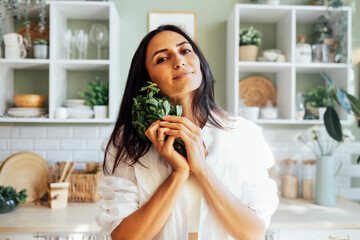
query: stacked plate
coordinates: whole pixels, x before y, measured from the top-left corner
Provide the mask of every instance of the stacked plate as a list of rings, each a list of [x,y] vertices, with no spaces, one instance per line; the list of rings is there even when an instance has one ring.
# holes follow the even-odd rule
[[[65,107],[83,106],[85,106],[86,100],[80,99],[67,99],[64,104]]]
[[[9,115],[13,117],[38,117],[42,115],[46,114],[46,109],[44,108],[23,108],[17,107],[15,108],[8,108],[7,113]]]
[[[72,106],[67,108],[71,111],[70,112],[69,118],[75,118],[80,119],[89,118],[93,118],[94,114],[94,110],[89,106]]]

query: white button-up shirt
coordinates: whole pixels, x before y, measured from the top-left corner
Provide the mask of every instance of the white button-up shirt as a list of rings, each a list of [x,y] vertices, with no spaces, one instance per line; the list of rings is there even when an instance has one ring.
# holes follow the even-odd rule
[[[221,182],[237,197],[246,205],[253,209],[266,226],[269,226],[271,217],[278,205],[277,187],[275,181],[268,177],[268,169],[275,163],[271,152],[261,133],[261,128],[249,121],[239,117],[235,121],[231,130],[224,130],[213,127],[207,124],[201,131],[202,138],[208,151],[206,162]],[[99,239],[105,238],[110,239],[111,232],[120,224],[122,220],[145,204],[172,171],[171,167],[157,152],[153,146],[139,161],[148,168],[145,168],[138,163],[132,166],[127,166],[121,162],[112,176],[102,176],[98,188],[103,197],[99,215],[95,218],[101,228]],[[168,220],[164,226],[154,239],[165,240],[188,240],[189,204],[188,195],[192,193],[184,186]],[[201,193],[198,240],[228,240],[233,239],[225,230],[211,211],[204,197]],[[108,170],[112,170],[114,160],[110,156],[107,161]]]

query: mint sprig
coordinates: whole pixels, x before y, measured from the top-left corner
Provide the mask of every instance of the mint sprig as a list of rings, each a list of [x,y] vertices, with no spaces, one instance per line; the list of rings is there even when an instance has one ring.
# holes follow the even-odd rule
[[[148,83],[149,85],[141,88],[140,92],[146,91],[147,92],[146,96],[140,94],[133,99],[134,103],[132,107],[132,126],[136,129],[139,136],[141,138],[144,140],[149,141],[145,134],[146,131],[151,124],[157,120],[161,120],[163,116],[181,116],[182,112],[182,106],[179,105],[173,106],[170,103],[170,97],[163,97],[158,94],[161,89],[156,88],[157,84],[149,81]],[[185,157],[187,157],[186,152],[185,145],[183,141],[178,137],[173,144],[175,150],[181,154]]]

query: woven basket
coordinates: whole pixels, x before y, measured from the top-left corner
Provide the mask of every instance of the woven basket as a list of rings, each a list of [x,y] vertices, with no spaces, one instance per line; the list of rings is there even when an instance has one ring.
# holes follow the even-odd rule
[[[94,202],[98,201],[101,197],[97,190],[101,172],[93,173],[84,173],[93,170],[97,167],[101,167],[100,163],[96,162],[82,162],[87,165],[85,170],[75,170],[70,177],[69,182],[70,182],[69,186],[69,190],[68,201],[73,202]],[[65,162],[57,162],[57,175],[56,179],[58,179],[63,168],[64,168]]]
[[[73,173],[70,178],[69,193],[68,200],[71,202],[94,202],[98,201],[101,197],[97,190],[98,185],[100,178],[100,172],[95,173],[97,174],[77,173]]]
[[[258,51],[258,47],[255,45],[244,45],[239,47],[239,60],[242,61],[256,61],[256,59]]]

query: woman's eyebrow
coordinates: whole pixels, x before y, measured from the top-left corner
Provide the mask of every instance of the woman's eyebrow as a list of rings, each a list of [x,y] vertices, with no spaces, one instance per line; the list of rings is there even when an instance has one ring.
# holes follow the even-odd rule
[[[155,55],[159,54],[159,53],[168,51],[168,49],[159,49],[161,50],[157,50],[153,55],[151,59],[153,59]],[[187,41],[183,41],[181,42],[177,44],[176,43],[176,47],[178,47],[185,44],[189,44],[189,42]]]

